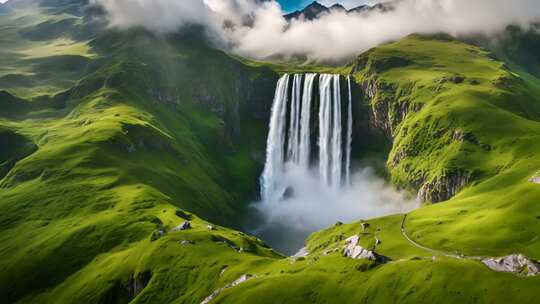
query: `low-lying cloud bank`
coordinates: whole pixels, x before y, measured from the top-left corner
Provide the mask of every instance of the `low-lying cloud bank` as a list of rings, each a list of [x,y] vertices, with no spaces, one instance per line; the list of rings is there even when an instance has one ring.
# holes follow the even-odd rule
[[[443,32],[453,35],[461,35],[475,33],[492,34],[503,30],[507,25],[512,24],[528,27],[532,23],[540,20],[540,0],[397,0],[393,11],[384,13],[375,11],[368,14],[347,14],[339,11],[333,12],[313,21],[295,20],[289,23],[283,18],[281,8],[277,2],[256,0],[92,0],[104,7],[111,26],[122,28],[141,26],[156,32],[171,32],[189,24],[202,25],[219,44],[240,55],[255,58],[302,56],[319,61],[337,61],[347,59],[375,46],[414,33],[436,33]]]

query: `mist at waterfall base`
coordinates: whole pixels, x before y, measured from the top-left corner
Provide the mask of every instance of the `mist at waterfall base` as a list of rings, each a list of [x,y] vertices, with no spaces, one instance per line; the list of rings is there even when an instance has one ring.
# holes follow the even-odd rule
[[[342,87],[342,79],[341,75],[321,74],[301,74],[289,75],[285,74],[278,81],[272,106],[267,141],[265,166],[260,180],[261,190],[261,201],[253,205],[256,226],[248,229],[282,252],[290,254],[302,247],[307,236],[312,232],[329,226],[338,221],[347,222],[355,220],[406,211],[414,207],[416,203],[406,200],[403,194],[390,188],[368,168],[361,169],[351,174],[354,109],[351,77],[346,77],[346,86]]]
[[[322,186],[316,170],[305,171],[293,164],[287,164],[287,169],[282,181],[290,185],[285,199],[265,202],[256,202],[251,205],[260,217],[260,223],[250,231],[284,254],[293,254],[303,247],[306,239],[311,233],[331,226],[339,221],[345,223],[392,214],[406,212],[418,207],[417,201],[408,198],[407,194],[394,189],[374,173],[374,170],[368,167],[356,170],[351,177],[351,186],[336,190]]]

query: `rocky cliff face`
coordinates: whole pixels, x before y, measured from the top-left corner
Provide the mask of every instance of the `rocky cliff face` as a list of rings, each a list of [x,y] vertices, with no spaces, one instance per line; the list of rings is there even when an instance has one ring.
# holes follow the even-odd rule
[[[396,102],[395,95],[395,89],[390,85],[383,82],[378,82],[376,78],[371,78],[362,84],[362,89],[368,99],[374,101],[371,103],[372,109],[372,117],[371,122],[374,127],[384,132],[389,138],[393,138],[395,136],[400,124],[406,117],[410,113],[418,112],[421,108],[421,104],[417,104],[405,101]],[[375,99],[378,92],[384,92],[384,96],[378,96],[379,98]]]
[[[463,187],[467,185],[470,179],[470,174],[463,170],[456,170],[437,177],[432,181],[423,183],[418,192],[417,199],[422,202],[431,202],[435,203],[444,201],[450,199],[460,191]]]
[[[390,59],[379,67],[370,63],[368,75],[361,84],[362,92],[370,102],[371,107],[370,120],[371,127],[380,130],[390,139],[395,141],[387,165],[390,170],[391,174],[395,174],[395,170],[406,176],[405,186],[418,191],[417,197],[419,201],[436,203],[450,199],[472,180],[471,173],[463,169],[449,169],[436,176],[428,176],[427,173],[408,164],[400,167],[403,161],[417,156],[417,146],[422,146],[422,143],[414,142],[403,143],[396,140],[400,136],[406,136],[409,130],[403,123],[409,115],[413,115],[422,110],[423,104],[398,96],[397,89],[391,84],[386,83],[377,77],[378,70],[396,65],[401,66],[407,63]],[[441,136],[446,133],[452,133],[452,140],[460,142],[469,142],[477,145],[481,145],[472,134],[459,131],[438,130],[436,135]],[[482,145],[484,149],[489,150],[489,145]]]

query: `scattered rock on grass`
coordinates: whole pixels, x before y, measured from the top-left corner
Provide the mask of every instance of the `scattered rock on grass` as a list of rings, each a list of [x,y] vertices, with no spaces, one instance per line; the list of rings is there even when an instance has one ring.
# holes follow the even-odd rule
[[[534,178],[530,178],[529,181],[529,182],[537,184],[540,184],[540,177],[532,177]]]
[[[171,230],[173,231],[179,231],[184,230],[191,229],[191,225],[190,222],[186,221],[187,222],[184,222],[176,227]]]
[[[223,287],[216,290],[202,301],[201,304],[208,304],[222,292],[227,289],[230,288],[234,287],[249,280],[253,278],[255,278],[256,277],[250,274],[244,274],[239,278],[231,283],[228,284]]]
[[[486,266],[495,271],[502,272],[508,272],[525,275],[526,276],[537,276],[540,272],[540,265],[536,262],[529,259],[521,254],[515,254],[507,256],[496,258],[487,258],[482,261]]]
[[[306,257],[310,254],[309,253],[307,249],[307,247],[304,247],[300,249],[297,253],[292,256],[294,258]]]
[[[160,228],[157,229],[159,230],[154,231],[151,236],[151,241],[155,241],[164,236],[165,236],[166,232],[162,229]]]
[[[343,256],[352,258],[353,259],[365,259],[376,260],[377,258],[374,252],[363,248],[362,246],[358,245],[358,242],[360,238],[358,235],[354,235],[345,240],[346,244],[343,249]]]

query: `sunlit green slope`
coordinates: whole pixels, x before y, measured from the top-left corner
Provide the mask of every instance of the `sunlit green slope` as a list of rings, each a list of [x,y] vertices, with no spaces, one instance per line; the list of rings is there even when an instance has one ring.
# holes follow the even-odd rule
[[[450,40],[412,36],[365,53],[347,67],[316,68],[247,62],[215,50],[199,38],[199,29],[158,37],[139,29],[122,32],[108,29],[86,17],[94,11],[81,11],[77,1],[62,3],[44,0],[40,6],[30,4],[0,17],[0,148],[0,297],[8,303],[201,303],[206,297],[247,273],[254,276],[248,281],[218,293],[211,303],[351,303],[525,303],[535,301],[539,279],[493,272],[478,261],[449,255],[499,256],[518,252],[539,260],[540,209],[535,202],[540,196],[540,186],[527,181],[539,170],[538,145],[540,108],[538,79],[510,69],[483,50]],[[368,96],[354,100],[363,115],[394,142],[386,165],[392,182],[413,192],[424,187],[427,198],[447,198],[443,186],[457,184],[455,199],[420,208],[406,217],[399,215],[373,220],[365,232],[358,223],[336,226],[312,235],[307,244],[310,255],[296,260],[280,256],[261,241],[229,228],[236,228],[243,208],[256,194],[270,104],[278,72],[309,70],[354,74],[355,81]],[[361,244],[392,260],[382,265],[341,257],[345,237],[361,233]],[[192,229],[177,231],[172,229],[190,218]],[[416,247],[406,236],[429,249]]]
[[[520,252],[540,259],[540,244],[536,236],[540,230],[539,210],[535,202],[540,198],[540,186],[529,181],[540,168],[540,158],[537,152],[540,148],[540,81],[523,72],[509,70],[503,63],[492,58],[483,50],[457,42],[434,41],[413,36],[395,43],[383,46],[359,58],[358,80],[371,83],[377,88],[371,107],[395,141],[387,164],[394,184],[424,191],[426,200],[439,201],[458,193],[451,201],[419,209],[409,216],[408,225],[413,236],[419,241],[438,248],[474,255],[497,255]]]
[[[264,129],[270,104],[260,97],[247,96],[256,92],[271,95],[276,76],[272,71],[245,67],[227,55],[211,48],[200,38],[198,29],[167,37],[158,37],[141,30],[122,32],[107,29],[70,13],[50,14],[45,7],[29,6],[1,18],[2,44],[2,76],[0,98],[0,239],[2,243],[0,254],[0,296],[8,302],[37,301],[34,296],[60,287],[62,291],[42,300],[51,303],[64,296],[62,301],[91,302],[130,296],[112,291],[138,273],[154,268],[143,266],[143,257],[159,244],[151,240],[184,221],[176,212],[182,208],[214,223],[239,227],[238,214],[255,195],[260,167],[259,159],[264,149]],[[54,33],[46,25],[72,19],[74,28]],[[246,250],[258,250],[254,241],[247,241]],[[78,30],[86,32],[84,38],[72,35]],[[118,260],[103,267],[102,260]],[[78,276],[86,279],[76,280],[77,288],[70,279]],[[241,239],[229,231],[220,233]],[[29,37],[27,29],[35,33]],[[128,262],[132,253],[135,260]]]

